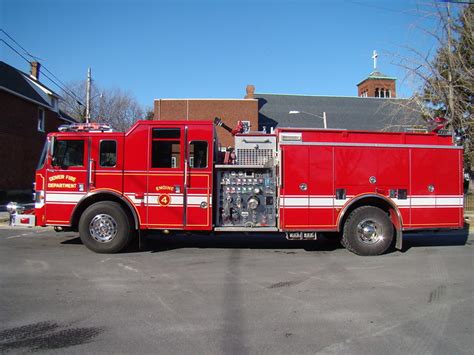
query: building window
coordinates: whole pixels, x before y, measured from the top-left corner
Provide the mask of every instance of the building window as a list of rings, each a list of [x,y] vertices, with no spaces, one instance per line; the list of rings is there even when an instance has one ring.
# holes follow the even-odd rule
[[[390,89],[387,89],[386,92],[386,98],[390,98],[391,96],[391,94]]]
[[[102,167],[114,167],[116,166],[117,154],[117,142],[113,140],[105,140],[100,142],[100,159],[99,159],[101,168]]]
[[[385,97],[384,92],[386,91],[382,88],[380,91],[380,97],[383,98]]]
[[[180,128],[157,128],[152,130],[152,137],[151,168],[176,168],[180,167],[181,146],[180,135]]]
[[[379,96],[379,90],[377,87],[375,90],[375,95],[374,95],[377,99]]]
[[[40,132],[45,132],[45,112],[43,108],[39,108],[38,111],[37,129]]]
[[[53,110],[57,111],[58,107],[58,99],[56,97],[52,96],[51,97],[51,105],[53,109]]]

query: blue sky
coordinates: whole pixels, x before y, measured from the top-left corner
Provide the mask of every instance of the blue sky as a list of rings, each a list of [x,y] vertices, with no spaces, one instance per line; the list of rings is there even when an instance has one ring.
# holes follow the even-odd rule
[[[247,84],[255,84],[257,92],[321,95],[357,96],[356,85],[373,70],[372,52],[375,48],[379,52],[378,69],[388,75],[398,77],[398,96],[409,97],[414,89],[414,83],[404,79],[406,73],[394,63],[393,53],[405,55],[407,46],[424,51],[435,48],[435,44],[431,38],[423,36],[416,27],[433,25],[416,12],[417,2],[409,0],[352,1],[294,0],[231,0],[211,1],[93,0],[0,0],[0,27],[6,31],[65,83],[85,79],[88,66],[92,68],[93,78],[103,88],[119,87],[132,93],[143,106],[152,107],[154,98],[243,98]],[[28,64],[0,42],[0,59],[24,71],[29,71]],[[7,40],[1,32],[0,37]]]

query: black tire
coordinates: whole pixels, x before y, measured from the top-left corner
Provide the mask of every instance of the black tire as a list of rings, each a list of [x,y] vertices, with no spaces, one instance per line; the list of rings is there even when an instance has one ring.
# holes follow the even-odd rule
[[[379,255],[384,253],[391,247],[394,237],[394,229],[388,214],[376,207],[370,206],[364,206],[356,209],[350,214],[344,225],[343,234],[341,241],[342,245],[348,250],[358,255],[367,256]]]
[[[79,233],[81,240],[86,247],[95,252],[100,253],[116,253],[125,249],[133,239],[135,234],[131,227],[132,223],[129,217],[123,209],[118,203],[110,201],[102,201],[89,206],[82,215],[79,222]]]

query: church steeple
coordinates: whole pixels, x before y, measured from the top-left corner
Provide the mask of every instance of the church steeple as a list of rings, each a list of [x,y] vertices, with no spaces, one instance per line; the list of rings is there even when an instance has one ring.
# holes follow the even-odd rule
[[[357,83],[359,97],[366,97],[389,98],[396,98],[396,77],[390,77],[384,74],[377,70],[377,64],[378,54],[375,49],[373,52],[372,58],[374,62],[374,69],[369,75],[369,76],[358,84]]]

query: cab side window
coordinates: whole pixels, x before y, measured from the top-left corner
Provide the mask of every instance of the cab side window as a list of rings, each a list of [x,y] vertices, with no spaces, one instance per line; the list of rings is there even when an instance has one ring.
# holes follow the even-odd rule
[[[189,164],[191,168],[208,168],[208,143],[205,141],[191,141],[190,144],[190,149]]]
[[[53,158],[52,162],[54,167],[55,166],[63,168],[72,167],[84,166],[84,140],[56,140],[54,147]]]
[[[100,142],[100,166],[103,167],[114,167],[116,166],[117,154],[117,142],[114,140],[105,140]]]
[[[181,163],[181,140],[180,142],[181,133],[179,128],[154,128],[152,131],[152,137],[151,168],[179,168]]]

